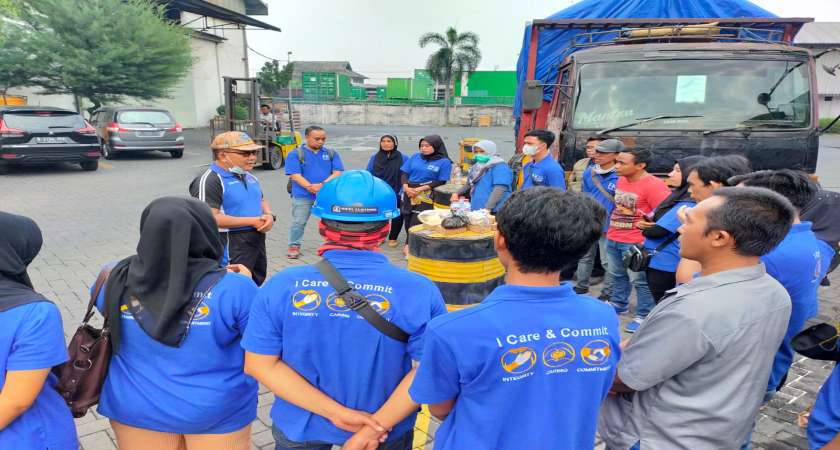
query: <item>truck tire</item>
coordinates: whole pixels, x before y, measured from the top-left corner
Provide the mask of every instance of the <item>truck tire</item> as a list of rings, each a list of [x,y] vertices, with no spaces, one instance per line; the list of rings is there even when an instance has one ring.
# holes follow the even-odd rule
[[[98,160],[94,160],[92,161],[86,161],[80,162],[80,165],[83,171],[96,171],[98,168],[99,162]]]
[[[268,160],[263,163],[263,168],[267,170],[277,170],[283,167],[285,161],[284,160],[281,149],[274,145],[270,145],[268,152]]]

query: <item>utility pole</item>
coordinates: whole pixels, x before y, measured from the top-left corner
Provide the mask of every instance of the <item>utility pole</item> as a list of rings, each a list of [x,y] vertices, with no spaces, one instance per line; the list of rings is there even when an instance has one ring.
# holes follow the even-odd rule
[[[292,93],[291,89],[292,81],[294,77],[294,71],[292,68],[292,74],[290,74],[287,84],[288,100],[288,113],[290,129],[293,136],[294,134],[294,122],[292,110]],[[291,67],[291,59],[292,51],[287,51],[287,64]]]

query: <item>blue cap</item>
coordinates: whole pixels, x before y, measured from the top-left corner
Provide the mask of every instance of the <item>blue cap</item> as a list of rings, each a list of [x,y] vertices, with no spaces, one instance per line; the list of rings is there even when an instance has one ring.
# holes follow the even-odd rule
[[[323,219],[350,222],[369,222],[390,220],[399,216],[396,196],[393,190],[385,181],[373,176],[370,172],[359,170],[349,170],[328,182],[318,191],[312,210],[314,215]]]

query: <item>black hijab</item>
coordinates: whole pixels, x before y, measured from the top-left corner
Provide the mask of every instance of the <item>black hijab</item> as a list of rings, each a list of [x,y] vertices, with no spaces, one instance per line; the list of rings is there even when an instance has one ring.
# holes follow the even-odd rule
[[[655,210],[653,218],[655,222],[671,209],[679,202],[691,200],[688,191],[688,187],[687,178],[690,172],[696,164],[706,158],[705,156],[697,155],[686,157],[676,161],[680,168],[681,172],[681,185],[673,190],[671,194],[659,204]]]
[[[27,272],[27,266],[32,262],[39,252],[43,243],[41,231],[37,225],[32,219],[23,216],[0,212],[0,312],[29,303],[47,301],[43,296],[35,291]]]
[[[434,149],[434,153],[427,155],[421,154],[422,159],[428,161],[432,161],[444,158],[449,159],[446,147],[442,138],[438,135],[429,135],[422,138],[420,142],[425,141],[429,143]]]
[[[812,229],[818,238],[829,243],[834,247],[840,242],[840,193],[823,190],[819,190],[811,200],[800,212],[800,220],[812,222]]]
[[[105,299],[109,317],[119,318],[124,297],[140,303],[139,312],[132,311],[138,323],[149,336],[166,345],[177,347],[185,337],[190,323],[182,320],[185,307],[191,303],[194,289],[202,277],[211,272],[218,270],[223,250],[216,223],[208,206],[203,202],[190,198],[164,197],[152,201],[142,213],[140,225],[140,239],[137,246],[137,254],[120,261],[112,270],[106,286]],[[120,320],[109,320],[114,353],[118,351],[120,336]],[[145,316],[141,319],[137,315],[141,313]]]
[[[373,175],[387,182],[395,192],[399,192],[401,184],[400,179],[400,169],[403,163],[402,155],[398,150],[398,141],[395,135],[386,134],[381,137],[379,150],[375,155],[373,163]],[[382,139],[386,137],[391,138],[395,145],[392,151],[384,151],[381,146]]]

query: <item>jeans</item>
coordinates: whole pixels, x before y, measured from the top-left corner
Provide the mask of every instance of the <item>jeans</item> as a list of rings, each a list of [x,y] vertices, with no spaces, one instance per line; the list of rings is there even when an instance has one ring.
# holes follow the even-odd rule
[[[292,205],[292,211],[291,224],[289,228],[289,247],[300,247],[306,225],[311,213],[311,209],[315,200],[304,198],[293,198],[291,203]]]
[[[606,270],[603,291],[604,292],[610,293],[610,279],[608,269],[608,260],[606,248],[607,240],[605,236],[601,236],[599,239],[579,261],[577,267],[577,287],[583,289],[589,289],[590,285],[590,280],[595,260],[595,254],[599,253],[602,267]]]
[[[636,316],[640,318],[646,317],[655,304],[647,284],[645,273],[632,271],[624,267],[623,256],[633,244],[623,243],[607,240],[608,269],[612,290],[610,300],[614,306],[621,308],[627,308],[632,287],[635,287],[637,297]]]
[[[333,444],[319,441],[313,441],[297,442],[289,440],[278,428],[273,426],[272,429],[272,434],[275,440],[275,450],[331,450]],[[411,450],[413,442],[414,431],[412,429],[397,438],[391,439],[378,446],[377,450]]]

